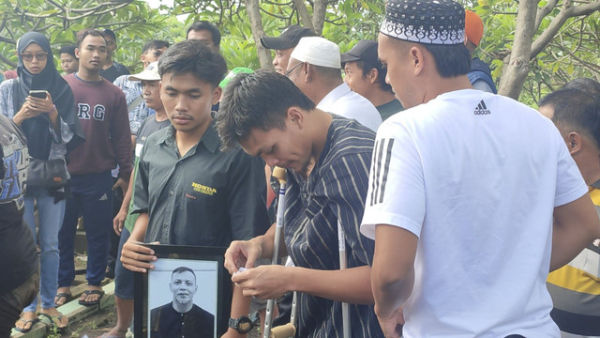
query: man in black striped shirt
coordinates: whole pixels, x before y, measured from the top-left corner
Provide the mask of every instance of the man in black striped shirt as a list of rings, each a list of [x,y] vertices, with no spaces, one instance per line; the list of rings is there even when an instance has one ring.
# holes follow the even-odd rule
[[[233,241],[226,254],[225,267],[235,276],[231,279],[242,287],[245,295],[271,299],[290,291],[299,291],[297,332],[300,337],[334,337],[342,335],[342,319],[341,302],[349,302],[352,337],[383,337],[373,312],[369,275],[373,252],[373,242],[359,233],[359,224],[363,214],[374,135],[372,131],[355,121],[335,116],[318,109],[288,78],[274,72],[259,72],[255,74],[243,74],[233,79],[225,92],[217,122],[217,129],[225,147],[233,147],[238,143],[251,155],[260,156],[270,165],[288,168],[284,234],[285,247],[280,252],[291,256],[296,267],[274,265],[254,267],[255,259],[271,257],[274,243],[274,226],[266,234],[247,241]],[[344,229],[348,268],[339,271],[338,240],[337,226],[339,221]],[[248,268],[243,272],[237,271],[241,267]]]

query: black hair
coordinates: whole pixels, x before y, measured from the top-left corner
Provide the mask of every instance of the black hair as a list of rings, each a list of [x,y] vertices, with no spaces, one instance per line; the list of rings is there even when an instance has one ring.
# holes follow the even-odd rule
[[[387,73],[387,70],[379,60],[374,62],[365,60],[359,60],[355,61],[356,65],[361,69],[362,73],[362,77],[365,78],[368,73],[374,68],[378,71],[378,75],[376,81],[376,83],[380,86],[382,90],[393,93],[392,86],[385,82],[385,78]]]
[[[71,55],[71,56],[76,57],[75,54],[75,49],[78,47],[75,45],[65,45],[60,48],[59,54],[63,54],[63,53]]]
[[[116,35],[113,30],[107,28],[103,30],[103,34],[106,36],[110,36],[115,42],[116,44],[117,38],[116,40]]]
[[[166,41],[162,40],[150,40],[143,46],[142,50],[142,54],[146,53],[148,50],[155,49],[168,48],[170,45],[170,43]]]
[[[82,42],[88,35],[102,37],[105,41],[106,42],[104,35],[100,30],[95,29],[87,28],[89,29],[84,29],[79,31],[77,34],[77,47],[80,47]]]
[[[434,59],[438,73],[444,78],[449,78],[467,74],[470,70],[470,63],[471,59],[469,51],[464,44],[460,43],[461,44],[449,45],[444,45],[422,44],[432,55]]]
[[[184,266],[181,266],[176,268],[171,272],[171,276],[175,274],[176,273],[190,272],[193,274],[194,278],[195,281],[196,279],[196,275],[194,271],[188,267]]]
[[[582,90],[570,88],[563,88],[545,96],[540,102],[539,107],[548,105],[552,106],[554,112],[552,120],[556,125],[564,124],[568,125],[578,131],[586,133],[593,138],[597,146],[600,146],[600,102],[597,98]]]
[[[310,111],[315,109],[315,104],[295,86],[293,82],[285,76],[273,71],[260,70],[255,73],[247,73],[239,74],[230,81],[225,90],[221,102],[219,112],[216,117],[216,127],[224,150],[234,148],[239,141],[247,138],[252,129],[260,129],[266,131],[276,128],[284,129],[287,112],[290,107],[298,107],[305,110]]]
[[[571,81],[566,84],[563,88],[567,88],[576,89],[583,91],[591,95],[596,97],[600,97],[600,83],[592,79],[588,78],[579,78]]]
[[[221,38],[221,34],[218,28],[213,24],[207,21],[202,21],[194,22],[187,30],[186,34],[186,38],[188,36],[190,31],[194,30],[195,31],[205,30],[210,32],[211,34],[211,38],[215,46],[219,47],[220,45]]]
[[[190,73],[200,80],[212,84],[215,88],[224,77],[227,71],[227,66],[225,61],[221,54],[200,41],[194,40],[185,40],[172,46],[165,51],[160,58],[158,65],[158,70],[161,77],[168,73],[173,73],[177,75],[186,73]]]

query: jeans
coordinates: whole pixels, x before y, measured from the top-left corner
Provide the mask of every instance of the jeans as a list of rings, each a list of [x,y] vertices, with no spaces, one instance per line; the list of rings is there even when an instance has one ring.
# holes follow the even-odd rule
[[[54,203],[54,197],[50,196],[46,189],[37,187],[29,187],[25,199],[25,208],[24,219],[32,231],[33,237],[41,249],[40,258],[40,293],[42,304],[42,308],[46,309],[55,307],[54,298],[57,290],[59,258],[58,245],[58,234],[63,222],[65,210],[65,199]],[[24,311],[31,312],[35,312],[38,302],[38,297],[35,297],[32,303],[25,308]],[[34,214],[34,201],[38,202],[37,205],[39,220],[39,229],[36,236],[36,224]]]
[[[75,277],[74,254],[74,239],[76,231],[77,220],[79,216],[83,216],[86,234],[88,259],[86,277],[89,285],[99,286],[105,275],[109,243],[109,235],[112,230],[112,179],[110,171],[96,174],[72,175],[71,180],[71,197],[67,199],[65,215],[63,225],[59,233],[59,244],[60,258],[58,287],[70,287]]]
[[[130,236],[130,232],[124,227],[123,227],[120,239],[117,256],[115,268],[115,295],[122,299],[130,300],[134,300],[134,272],[124,268],[120,260],[122,248],[123,246]]]

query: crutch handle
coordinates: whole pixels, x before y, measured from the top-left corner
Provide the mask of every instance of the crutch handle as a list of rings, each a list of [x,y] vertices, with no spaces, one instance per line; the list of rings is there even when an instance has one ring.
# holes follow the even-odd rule
[[[272,176],[276,178],[279,182],[281,184],[286,183],[286,169],[284,168],[278,167],[274,167],[272,174]]]
[[[270,338],[292,338],[295,336],[296,330],[295,326],[293,324],[289,323],[284,325],[275,327],[271,329],[271,333]]]

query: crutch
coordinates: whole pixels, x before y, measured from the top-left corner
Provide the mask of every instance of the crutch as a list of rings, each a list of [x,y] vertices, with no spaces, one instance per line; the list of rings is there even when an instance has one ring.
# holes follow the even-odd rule
[[[343,270],[347,268],[347,258],[345,240],[345,234],[342,226],[340,221],[338,220],[337,226],[338,230],[338,240],[339,256],[339,260],[340,270]],[[349,304],[343,301],[341,305],[342,307],[343,333],[343,338],[351,338],[351,328],[349,314]]]
[[[275,166],[272,176],[276,178],[280,184],[276,218],[276,225],[273,251],[272,264],[278,264],[279,258],[279,249],[281,238],[281,234],[284,221],[285,197],[286,181],[286,169]],[[267,303],[263,336],[263,338],[271,338],[271,330],[273,311],[275,300],[270,298]]]
[[[290,322],[287,324],[279,326],[272,328],[270,338],[294,338],[296,331],[296,326],[297,304],[297,299],[298,295],[296,291],[294,291],[293,296],[291,309]],[[289,257],[286,266],[293,263]]]

